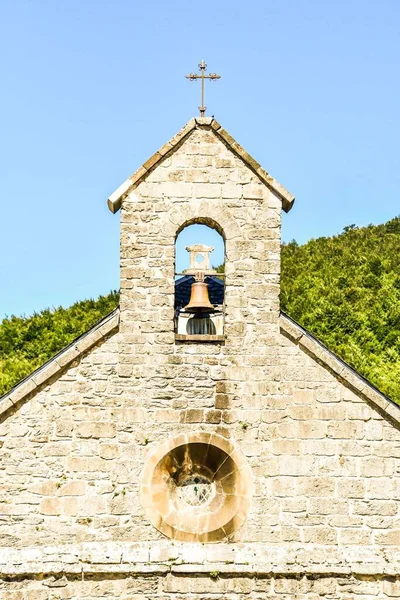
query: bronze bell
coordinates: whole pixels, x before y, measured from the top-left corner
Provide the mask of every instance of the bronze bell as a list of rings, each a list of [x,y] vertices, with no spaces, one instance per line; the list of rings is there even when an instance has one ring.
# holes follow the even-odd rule
[[[183,308],[187,312],[197,314],[205,314],[214,312],[216,310],[210,301],[208,291],[208,284],[203,281],[195,281],[192,285],[191,290],[191,294],[189,303]]]

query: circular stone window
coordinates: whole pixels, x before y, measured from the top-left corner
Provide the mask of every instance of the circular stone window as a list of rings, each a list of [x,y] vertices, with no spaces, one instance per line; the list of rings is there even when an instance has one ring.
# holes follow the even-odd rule
[[[251,472],[242,453],[228,440],[218,435],[206,433],[181,434],[168,440],[151,453],[147,460],[143,471],[140,494],[142,504],[152,524],[161,532],[170,538],[182,541],[190,541],[211,542],[220,540],[229,535],[243,524],[249,511],[253,488]]]

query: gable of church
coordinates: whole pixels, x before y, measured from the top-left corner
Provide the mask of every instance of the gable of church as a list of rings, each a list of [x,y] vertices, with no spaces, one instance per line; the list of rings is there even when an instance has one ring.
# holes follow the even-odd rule
[[[1,399],[0,590],[8,598],[54,598],[54,592],[65,598],[130,598],[145,594],[148,599],[198,597],[273,598],[276,594],[298,600],[328,597],[343,600],[360,592],[360,598],[395,597],[399,590],[399,412],[397,407],[279,310],[280,214],[285,194],[276,182],[266,181],[235,141],[223,139],[211,120],[194,121],[178,140],[146,165],[109,200],[113,209],[121,206],[121,307]],[[175,335],[175,238],[181,229],[191,223],[209,223],[224,235],[226,254],[224,312],[225,324],[222,339],[182,340]]]

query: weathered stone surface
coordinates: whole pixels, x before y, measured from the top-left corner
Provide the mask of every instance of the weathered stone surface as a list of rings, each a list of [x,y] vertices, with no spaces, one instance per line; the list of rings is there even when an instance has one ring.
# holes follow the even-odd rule
[[[0,404],[3,419],[0,428],[0,598],[18,600],[119,598],[182,599],[260,598],[292,600],[394,598],[399,596],[400,550],[400,440],[398,409],[292,322],[279,314],[280,199],[241,158],[238,146],[232,154],[220,126],[207,120],[190,123],[177,137],[175,153],[166,148],[126,189],[121,214],[121,308],[47,366],[48,379],[40,372],[16,388]],[[255,483],[248,518],[228,539],[218,544],[182,544],[165,538],[149,522],[139,499],[141,473],[151,451],[175,435],[200,432],[221,435],[243,452]],[[176,234],[194,221],[211,225],[223,234],[226,246],[225,338],[211,343],[178,343],[173,335],[174,249]]]

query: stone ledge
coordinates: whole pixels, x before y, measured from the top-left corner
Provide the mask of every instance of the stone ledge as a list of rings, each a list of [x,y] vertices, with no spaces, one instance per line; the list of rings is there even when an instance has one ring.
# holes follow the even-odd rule
[[[294,321],[287,315],[281,312],[280,321],[281,334],[282,333],[320,364],[328,370],[339,380],[346,385],[386,417],[393,423],[400,426],[400,406],[395,403],[383,394],[369,382],[355,371],[346,363],[334,354],[311,334]]]
[[[217,571],[222,574],[253,576],[301,576],[305,575],[332,576],[336,575],[375,576],[398,576],[400,572],[400,546],[381,548],[369,546],[340,546],[309,544],[265,545],[261,543],[235,544],[197,544],[161,541],[137,543],[93,542],[74,545],[46,546],[17,549],[6,547],[0,549],[0,579],[12,576],[23,577],[46,576],[60,573],[67,574],[164,574],[168,572],[179,574],[202,574]]]
[[[203,343],[212,342],[225,342],[225,335],[218,335],[196,334],[175,334],[175,341],[182,342],[199,342]]]
[[[87,332],[82,335],[43,365],[37,369],[13,388],[6,394],[0,398],[0,417],[9,410],[25,400],[33,393],[41,388],[53,378],[60,375],[75,360],[79,358],[99,342],[119,327],[119,307],[96,324]]]

